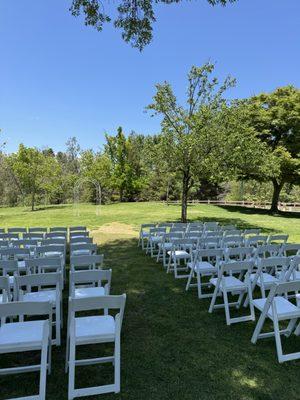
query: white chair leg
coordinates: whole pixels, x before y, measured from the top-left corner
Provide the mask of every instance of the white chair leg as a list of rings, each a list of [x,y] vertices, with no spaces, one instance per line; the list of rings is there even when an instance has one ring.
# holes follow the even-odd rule
[[[120,336],[118,333],[116,336],[115,343],[115,348],[114,361],[115,361],[114,366],[114,370],[115,388],[115,393],[119,393],[120,391],[120,348]]]
[[[49,332],[49,325],[45,325],[44,327],[43,336],[43,340],[41,352],[40,376],[39,385],[39,400],[45,400],[46,392],[46,387],[47,367],[48,350]]]
[[[212,297],[209,309],[209,313],[212,313],[214,308],[215,304],[219,289],[218,286],[216,286]]]
[[[76,352],[75,339],[73,335],[71,333],[70,337],[69,358],[69,373],[68,392],[68,400],[72,400],[74,399],[75,381],[75,356]]]
[[[226,290],[222,290],[224,302],[224,306],[225,310],[226,321],[227,325],[230,325],[231,324],[230,319],[230,314],[228,298],[227,292]]]
[[[199,300],[202,296],[201,278],[201,275],[198,270],[196,274],[197,280],[197,284],[198,296]]]
[[[258,337],[263,327],[265,321],[266,315],[264,312],[262,312],[257,323],[251,339],[251,342],[254,344],[256,344]]]

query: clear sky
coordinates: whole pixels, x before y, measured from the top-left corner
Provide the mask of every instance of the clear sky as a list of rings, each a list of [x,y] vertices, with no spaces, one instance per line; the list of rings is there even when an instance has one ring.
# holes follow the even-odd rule
[[[159,131],[160,121],[144,112],[144,107],[151,102],[155,83],[167,80],[171,82],[179,98],[183,99],[186,88],[186,73],[193,64],[200,65],[209,60],[216,62],[216,73],[221,78],[229,74],[237,78],[237,87],[230,92],[230,97],[245,97],[264,91],[269,91],[279,86],[289,84],[300,86],[300,0],[241,0],[225,8],[209,6],[205,0],[200,0],[171,5],[160,5],[156,6],[157,20],[154,29],[154,41],[142,53],[126,44],[120,39],[120,32],[107,25],[102,33],[84,25],[81,19],[72,17],[68,10],[71,0],[0,0],[0,127],[2,131],[1,141],[7,141],[6,151],[15,151],[20,141],[29,146],[52,147],[56,151],[64,149],[66,140],[71,136],[76,136],[82,148],[98,149],[104,141],[104,133],[114,134],[118,126],[122,126],[127,133],[132,130],[140,133],[151,134]],[[103,0],[104,7],[108,10],[117,3]]]

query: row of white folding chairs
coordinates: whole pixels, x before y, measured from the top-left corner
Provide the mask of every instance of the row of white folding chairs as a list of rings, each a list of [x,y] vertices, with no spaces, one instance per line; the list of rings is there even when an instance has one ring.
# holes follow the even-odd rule
[[[85,231],[87,230],[86,226],[75,226],[67,227],[57,226],[56,226],[48,228],[46,227],[28,227],[30,228],[24,227],[8,227],[7,229],[3,228],[0,228],[0,233],[14,233],[18,234],[31,233],[42,233],[44,234],[48,232],[62,232],[66,233],[71,232]]]
[[[227,324],[246,321],[255,321],[254,307],[261,311],[261,316],[252,337],[252,342],[256,343],[257,339],[275,335],[277,354],[279,362],[300,358],[300,352],[289,354],[283,354],[280,335],[284,333],[287,337],[294,331],[296,335],[300,335],[300,324],[296,324],[300,317],[300,304],[296,292],[300,290],[300,274],[299,270],[300,260],[300,245],[286,244],[284,250],[297,252],[292,256],[278,256],[281,246],[275,245],[267,245],[256,248],[248,247],[220,249],[198,249],[193,252],[194,257],[187,258],[187,265],[182,268],[186,270],[186,267],[190,269],[186,290],[193,286],[197,286],[199,298],[211,297],[211,301],[209,309],[209,313],[218,308],[224,308]],[[250,314],[239,317],[232,318],[230,314],[230,307],[240,308],[242,304],[250,307]],[[260,333],[266,317],[273,321],[274,332],[266,334]],[[279,320],[289,320],[290,322],[287,329],[280,331],[278,323]],[[260,288],[261,298],[253,300],[253,294],[256,286]],[[203,294],[203,288],[206,286],[214,288],[213,292]],[[228,295],[238,295],[237,301],[230,302],[228,298]],[[297,302],[296,306],[286,294],[292,293]],[[223,301],[220,305],[216,303],[219,296],[223,297]],[[205,283],[201,282],[203,277],[210,277],[209,281]],[[192,283],[194,277],[197,281],[196,285]],[[270,294],[266,297],[267,290]]]
[[[76,298],[70,297],[69,302],[66,371],[69,370],[68,400],[78,397],[113,392],[118,393],[120,389],[120,342],[121,328],[124,312],[126,295],[116,296],[107,295],[94,297]],[[40,371],[39,390],[38,394],[26,398],[33,400],[46,400],[46,375],[51,372],[52,317],[52,306],[50,302],[22,301],[20,302],[8,302],[0,304],[0,354],[34,351],[41,351],[41,359],[40,364],[27,366],[0,369],[0,374],[12,374],[35,371]],[[75,387],[75,366],[80,365],[95,364],[105,362],[113,362],[115,369],[113,384],[77,389]],[[115,343],[114,354],[110,357],[95,358],[88,360],[78,360],[75,355],[77,346],[93,345],[97,343]],[[78,313],[95,311],[98,315],[102,310],[104,315],[78,316]],[[118,313],[114,315],[109,314],[109,310],[113,310]],[[35,316],[34,320],[25,318]],[[14,315],[18,320],[12,319]],[[46,319],[40,318],[46,315]],[[36,319],[38,315],[40,319]]]
[[[193,250],[200,248],[213,248],[248,247],[255,248],[263,245],[270,246],[274,246],[278,249],[277,254],[286,254],[288,250],[292,250],[295,246],[294,244],[288,244],[284,242],[280,244],[267,244],[266,240],[260,236],[253,237],[246,241],[245,241],[240,237],[230,236],[222,238],[210,237],[212,238],[183,237],[178,233],[176,234],[171,234],[164,236],[157,237],[157,240],[152,241],[150,237],[149,241],[150,243],[147,253],[148,251],[152,257],[156,256],[157,261],[162,260],[165,267],[171,263],[171,260],[176,263],[176,258],[188,260],[191,258]]]
[[[239,229],[234,225],[221,225],[217,222],[208,222],[204,223],[198,222],[183,224],[185,223],[172,223],[150,224],[142,224],[140,230],[138,244],[139,247],[141,245],[144,250],[144,241],[148,239],[152,234],[169,233],[175,232],[192,233],[192,232],[197,233],[202,236],[207,236],[216,235],[223,236],[240,235],[246,237],[250,235],[259,235],[261,230],[256,228],[252,228],[243,230]]]
[[[121,318],[117,316],[115,320],[107,314],[107,308],[112,308],[113,304],[105,306],[105,315],[101,317],[86,318],[77,320],[82,324],[78,327],[77,338],[72,337],[72,328],[70,328],[72,320],[69,313],[68,326],[68,347],[66,369],[70,364],[69,387],[69,398],[80,396],[84,393],[91,394],[90,390],[94,391],[93,394],[100,393],[106,393],[112,391],[118,392],[120,389],[120,330],[125,302],[125,296],[109,296],[111,280],[111,270],[107,270],[95,269],[95,265],[102,266],[103,261],[103,257],[99,256],[78,256],[71,257],[70,286],[70,302],[83,300],[87,304],[88,299],[92,297],[95,298],[99,296],[119,297],[123,304],[123,308],[121,314]],[[89,364],[88,360],[79,360],[75,361],[75,345],[87,344],[88,339],[91,343],[115,341],[115,352],[114,356],[90,360],[94,363],[113,362],[115,366],[115,381],[113,385],[107,385],[96,388],[75,389],[74,383],[75,375],[75,365],[80,365]],[[16,278],[17,284],[22,284],[29,292],[21,298],[18,293],[18,300],[28,301],[32,299],[43,301],[50,295],[50,291],[43,291],[31,292],[32,287],[37,286],[40,290],[45,282],[48,288],[56,274],[50,273],[43,274],[18,276]],[[9,282],[8,277],[2,277],[0,281],[3,291],[8,290]],[[1,329],[0,331],[0,352],[1,350]],[[61,297],[56,292],[56,298]],[[90,268],[87,270],[82,270],[82,268]],[[71,314],[76,311],[71,309]],[[98,337],[94,340],[95,333]],[[107,282],[103,287],[103,281]],[[75,270],[79,267],[80,271]],[[53,290],[51,295],[54,297]],[[87,336],[88,331],[91,333]],[[9,296],[5,299],[9,300]]]

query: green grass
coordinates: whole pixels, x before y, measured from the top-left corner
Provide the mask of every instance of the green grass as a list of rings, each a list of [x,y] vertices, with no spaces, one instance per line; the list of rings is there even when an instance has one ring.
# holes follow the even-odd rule
[[[67,226],[81,224],[86,225],[91,229],[96,229],[101,226],[115,222],[130,225],[130,229],[138,230],[140,224],[150,222],[179,220],[180,214],[180,205],[172,205],[169,206],[158,203],[126,203],[122,204],[114,204],[101,206],[98,210],[100,215],[96,215],[96,206],[85,204],[76,208],[71,205],[51,206],[32,212],[27,208],[22,207],[10,208],[0,208],[0,227],[19,226],[46,226],[65,225]],[[287,213],[283,215],[273,216],[262,210],[256,210],[239,207],[221,207],[210,205],[190,205],[188,211],[188,216],[190,220],[200,219],[203,220],[217,220],[223,223],[234,223],[241,227],[261,227],[265,232],[276,233],[282,232],[289,233],[291,241],[300,241],[300,213]]]
[[[151,203],[103,205],[99,216],[95,216],[95,206],[81,205],[79,218],[75,216],[71,206],[53,207],[31,213],[21,208],[9,209],[0,209],[0,226],[37,225],[62,225],[85,224],[94,230],[95,238],[100,241],[100,251],[105,254],[105,266],[113,269],[112,294],[128,293],[122,336],[122,386],[120,395],[106,395],[89,398],[108,400],[196,400],[221,399],[244,400],[282,400],[300,399],[299,373],[300,361],[294,361],[280,365],[277,361],[274,339],[261,340],[254,346],[249,342],[256,323],[249,322],[226,326],[224,312],[220,309],[208,315],[209,300],[198,300],[195,290],[185,293],[183,280],[175,281],[172,275],[167,275],[159,264],[147,257],[136,245],[137,228],[141,222],[172,220],[178,219],[181,210],[176,206],[165,206]],[[300,241],[299,217],[290,215],[274,217],[251,210],[228,209],[212,206],[194,206],[189,208],[189,218],[194,219],[216,219],[225,223],[234,222],[241,226],[261,227],[267,232],[289,232],[292,241]],[[53,348],[53,370],[47,381],[47,400],[67,400],[67,376],[64,372],[65,336],[61,348]],[[0,399],[32,394],[37,383],[37,374],[22,374],[24,375],[0,377]],[[77,382],[79,386],[107,383],[113,370],[108,366],[78,367]],[[286,351],[300,351],[300,339],[296,337],[282,340]],[[25,360],[25,356],[0,356],[0,368],[15,360],[18,364]],[[102,351],[97,345],[84,351],[86,356],[94,356],[95,352]],[[64,307],[66,318],[66,296]]]

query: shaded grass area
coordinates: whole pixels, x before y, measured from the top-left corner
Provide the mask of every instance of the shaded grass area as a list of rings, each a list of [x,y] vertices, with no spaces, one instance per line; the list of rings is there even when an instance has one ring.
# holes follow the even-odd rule
[[[161,266],[137,248],[135,239],[118,239],[102,246],[101,251],[105,253],[106,266],[113,269],[112,294],[128,293],[122,336],[122,390],[120,394],[104,395],[90,398],[107,400],[111,399],[184,400],[207,399],[300,399],[300,387],[298,382],[300,361],[294,361],[281,365],[277,363],[275,345],[273,339],[261,340],[255,346],[251,344],[250,340],[255,324],[251,322],[237,324],[227,327],[223,310],[218,310],[212,314],[208,314],[209,300],[198,300],[195,290],[184,292],[185,280],[175,280],[171,274],[167,275]],[[47,381],[47,400],[67,399],[67,376],[64,372],[65,348],[65,336],[62,347],[53,349],[53,370]],[[16,376],[0,377],[0,399],[34,393],[33,385],[37,383],[37,374],[24,374]],[[98,366],[79,367],[76,378],[78,386],[108,383],[112,376],[112,367]],[[286,351],[294,351],[300,348],[299,338],[292,337],[283,341]],[[92,357],[104,350],[97,346],[88,346],[81,350],[81,355]],[[0,364],[2,368],[10,358],[1,356]],[[25,361],[25,355],[21,354],[14,359],[19,362]],[[66,317],[66,295],[64,307]]]

